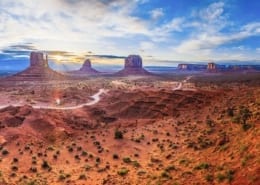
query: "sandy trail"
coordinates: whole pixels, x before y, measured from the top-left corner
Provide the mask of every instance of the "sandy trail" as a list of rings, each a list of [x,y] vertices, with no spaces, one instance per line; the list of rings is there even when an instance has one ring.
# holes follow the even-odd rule
[[[174,88],[173,87],[173,91],[180,90],[183,88],[183,84],[188,83],[186,82],[192,78],[192,76],[187,76],[189,77],[186,77],[183,81],[179,82],[178,86]]]
[[[93,100],[89,102],[74,106],[63,107],[59,106],[55,106],[41,105],[33,105],[31,106],[35,109],[42,109],[59,110],[70,110],[77,109],[81,108],[85,106],[90,106],[95,104],[99,102],[101,98],[100,96],[108,91],[104,89],[99,89],[99,91],[91,97]],[[20,103],[16,103],[18,104],[11,104],[1,105],[0,108],[1,109],[11,106],[16,107],[18,107],[26,105],[27,104]]]

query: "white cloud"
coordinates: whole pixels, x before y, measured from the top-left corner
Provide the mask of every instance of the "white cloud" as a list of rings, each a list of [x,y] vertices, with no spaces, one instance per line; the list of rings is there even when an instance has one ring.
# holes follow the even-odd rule
[[[103,1],[98,1],[94,0],[84,1],[54,0],[36,1],[25,1],[1,0],[0,7],[5,11],[0,11],[0,33],[0,39],[6,41],[0,43],[0,47],[3,47],[10,43],[29,41],[35,41],[41,47],[46,46],[45,42],[49,41],[52,46],[61,47],[58,49],[70,49],[70,45],[74,43],[80,45],[86,44],[82,50],[89,46],[96,47],[96,51],[102,49],[97,45],[102,45],[103,38],[108,37],[128,37],[140,34],[141,35],[148,35],[150,31],[148,29],[145,21],[130,15],[136,5],[135,2],[129,3],[125,0]],[[61,45],[58,43],[60,42],[64,43]]]
[[[220,18],[224,12],[224,5],[226,5],[222,2],[217,2],[210,4],[208,7],[199,11],[198,14],[200,17],[201,18],[205,20],[210,22],[213,21],[214,21]]]
[[[152,19],[155,20],[156,20],[164,16],[164,12],[162,8],[157,8],[155,9],[154,9],[149,12]]]
[[[124,0],[77,0],[37,0],[33,1],[25,0],[0,0],[0,49],[16,43],[32,42],[38,48],[44,50],[62,50],[74,52],[79,52],[92,51],[95,53],[108,53],[124,55],[141,50],[149,51],[153,56],[164,59],[203,59],[213,57],[241,57],[241,54],[226,52],[230,54],[224,55],[216,52],[216,49],[225,44],[242,40],[246,38],[260,34],[260,22],[249,23],[243,26],[232,27],[232,22],[229,21],[225,11],[225,3],[221,2],[213,3],[207,7],[199,10],[194,10],[191,16],[175,17],[171,17],[170,21],[164,21],[158,22],[154,20],[166,17],[163,9],[159,8],[153,9],[150,13],[153,20],[148,20],[133,15],[133,12],[137,9],[139,4],[149,3],[149,0],[136,0],[132,1]],[[242,57],[258,57],[248,51]],[[228,32],[222,33],[223,28],[227,28]],[[259,50],[254,50],[253,53],[259,53]],[[180,38],[175,34],[182,34]]]
[[[190,35],[183,40],[177,45],[171,48],[175,55],[185,55],[198,60],[207,60],[208,58],[221,59],[225,57],[228,59],[234,58],[232,59],[241,59],[250,58],[256,59],[257,55],[242,48],[238,48],[234,49],[230,48],[224,51],[225,53],[221,53],[222,49],[217,49],[226,44],[233,43],[240,41],[249,37],[260,35],[260,23],[256,22],[246,24],[231,31],[222,32],[222,29],[232,25],[232,23],[227,20],[227,17],[224,13],[224,2],[214,3],[210,5],[206,8],[192,13],[193,19],[195,18],[197,20],[189,22],[187,19],[183,24],[183,29],[188,28],[193,30]]]
[[[141,42],[140,45],[140,50],[144,50],[145,51],[150,50],[155,48],[155,47],[154,43],[150,42]]]

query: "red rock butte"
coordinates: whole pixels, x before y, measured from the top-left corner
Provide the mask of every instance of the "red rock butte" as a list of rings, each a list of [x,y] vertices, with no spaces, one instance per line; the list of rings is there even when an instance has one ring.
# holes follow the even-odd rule
[[[30,55],[30,66],[26,69],[23,71],[12,76],[6,78],[6,80],[19,81],[33,81],[56,80],[60,80],[65,78],[65,76],[51,69],[48,64],[48,56],[46,53],[40,52],[32,52]]]
[[[142,58],[138,55],[129,55],[125,60],[125,64],[124,69],[116,73],[116,75],[151,75],[151,73],[150,73],[143,68],[142,62]]]
[[[69,72],[70,74],[79,75],[94,75],[99,73],[101,73],[93,68],[92,67],[90,59],[86,59],[83,64],[81,68],[80,69],[75,71],[71,71]]]

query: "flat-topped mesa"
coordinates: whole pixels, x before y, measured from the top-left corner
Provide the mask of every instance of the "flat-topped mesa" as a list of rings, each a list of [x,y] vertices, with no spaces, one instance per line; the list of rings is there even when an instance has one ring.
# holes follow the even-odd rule
[[[201,64],[178,64],[178,69],[184,71],[202,71],[207,69],[207,65]]]
[[[125,60],[125,62],[124,69],[116,73],[116,75],[151,75],[151,73],[150,73],[143,68],[142,60],[141,56],[137,55],[129,55]]]
[[[43,67],[47,68],[49,67],[48,62],[48,55],[46,53],[38,52],[31,52],[30,57],[30,66],[33,67]]]
[[[142,67],[142,58],[138,55],[129,55],[125,60],[125,69],[139,68],[140,70]]]
[[[207,69],[208,70],[216,70],[217,68],[216,64],[212,62],[210,62],[209,64],[208,62]]]

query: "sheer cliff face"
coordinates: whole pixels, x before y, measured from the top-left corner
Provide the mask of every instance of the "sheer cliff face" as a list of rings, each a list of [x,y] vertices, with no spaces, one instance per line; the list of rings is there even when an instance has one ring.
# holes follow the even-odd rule
[[[143,68],[142,62],[142,58],[138,55],[129,55],[125,60],[125,64],[124,69],[116,73],[116,75],[124,75],[122,76],[129,75],[148,75],[152,74],[150,73]]]
[[[125,69],[129,69],[133,68],[140,69],[142,68],[142,58],[138,55],[129,55],[125,60]]]
[[[30,55],[30,66],[26,69],[25,70],[7,78],[6,79],[6,80],[15,81],[41,81],[60,80],[65,79],[65,76],[51,69],[48,64],[48,58],[47,54],[40,52],[32,52]]]
[[[47,69],[48,65],[48,58],[47,54],[39,52],[32,52],[30,55],[30,63],[31,67],[46,67]]]

